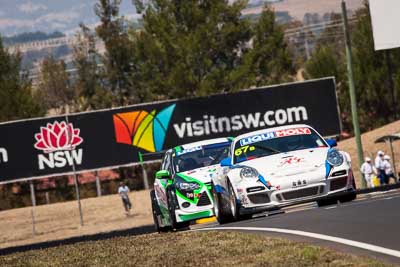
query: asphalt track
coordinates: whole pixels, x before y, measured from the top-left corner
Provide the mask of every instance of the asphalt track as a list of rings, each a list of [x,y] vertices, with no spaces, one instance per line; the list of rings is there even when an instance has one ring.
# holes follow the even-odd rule
[[[400,266],[400,256],[394,256],[389,254],[400,255],[400,208],[400,190],[391,190],[393,191],[365,193],[358,196],[358,199],[350,203],[329,206],[322,208],[318,208],[315,203],[310,203],[286,208],[285,213],[268,216],[262,216],[249,220],[226,224],[221,226],[216,223],[197,225],[190,227],[199,230],[232,230],[247,231],[270,236],[284,237],[289,239],[327,247],[344,252],[374,257],[380,260]],[[88,241],[102,240],[119,236],[124,236],[154,233],[154,225],[142,227],[92,235],[76,237],[8,248],[0,249],[0,256],[18,252],[54,247]],[[323,240],[327,236],[334,239],[345,239],[348,244]],[[373,246],[392,252],[387,254],[377,251]],[[352,243],[362,242],[361,247],[353,246]],[[313,234],[325,235],[321,238],[312,237]],[[367,250],[368,245],[373,247]],[[301,234],[306,232],[306,236]]]
[[[287,209],[285,213],[271,216],[263,216],[249,220],[232,223],[219,226],[217,224],[209,225],[203,230],[213,228],[216,230],[226,229],[262,233],[272,236],[281,236],[298,241],[303,241],[314,244],[330,247],[340,251],[354,253],[360,255],[368,255],[393,264],[400,264],[400,191],[390,191],[388,192],[377,192],[372,194],[364,195],[355,201],[348,203],[335,205],[319,208],[314,204],[310,204]]]

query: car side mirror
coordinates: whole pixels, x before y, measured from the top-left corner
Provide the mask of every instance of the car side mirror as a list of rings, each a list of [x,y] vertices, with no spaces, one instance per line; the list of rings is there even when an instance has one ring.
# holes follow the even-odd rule
[[[224,158],[220,163],[220,166],[224,167],[228,167],[232,166],[231,162],[231,158],[230,157],[226,157],[228,158]]]
[[[336,140],[332,139],[327,139],[326,141],[330,147],[336,147],[337,145],[337,144]]]
[[[156,179],[170,179],[170,175],[169,171],[165,170],[159,170],[161,171],[157,171],[155,177],[156,175]]]

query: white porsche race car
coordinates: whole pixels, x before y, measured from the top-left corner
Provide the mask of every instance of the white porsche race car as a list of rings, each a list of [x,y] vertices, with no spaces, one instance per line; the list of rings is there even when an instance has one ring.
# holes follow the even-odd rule
[[[324,140],[312,127],[305,125],[291,125],[282,127],[270,128],[241,135],[235,138],[231,145],[230,157],[222,160],[220,169],[213,180],[214,211],[219,222],[224,223],[246,217],[250,217],[255,213],[278,209],[282,207],[305,202],[316,201],[320,206],[332,203],[352,201],[356,198],[355,184],[351,168],[350,160],[346,153],[332,148],[337,145],[335,140]]]

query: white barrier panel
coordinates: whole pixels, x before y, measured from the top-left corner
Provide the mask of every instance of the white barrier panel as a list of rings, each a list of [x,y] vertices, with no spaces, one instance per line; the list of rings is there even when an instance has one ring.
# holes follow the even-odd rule
[[[399,17],[400,9],[400,0],[369,0],[370,6],[371,19],[373,32],[375,50],[379,50],[395,48],[400,47],[400,15]]]

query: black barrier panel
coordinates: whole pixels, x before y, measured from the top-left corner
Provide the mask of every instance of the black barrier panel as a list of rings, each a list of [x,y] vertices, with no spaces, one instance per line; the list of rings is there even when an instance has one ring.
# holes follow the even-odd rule
[[[328,78],[319,80],[281,85],[238,92],[184,100],[160,102],[86,113],[71,114],[67,117],[63,116],[20,121],[0,124],[0,182],[33,177],[40,177],[71,172],[74,164],[77,171],[132,164],[139,161],[138,152],[146,153],[160,151],[180,144],[218,137],[233,136],[259,129],[290,124],[305,123],[315,127],[323,136],[333,136],[341,133],[334,79]]]

